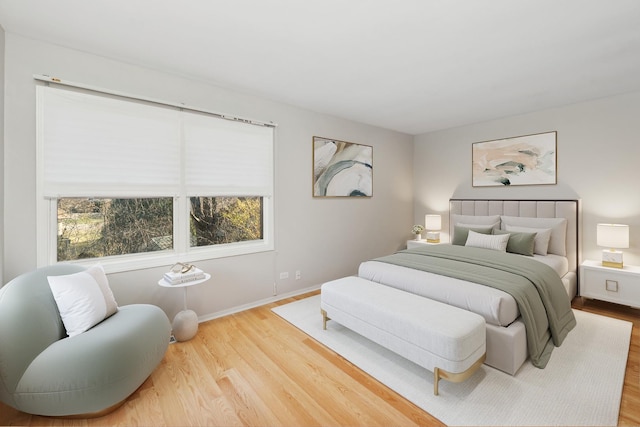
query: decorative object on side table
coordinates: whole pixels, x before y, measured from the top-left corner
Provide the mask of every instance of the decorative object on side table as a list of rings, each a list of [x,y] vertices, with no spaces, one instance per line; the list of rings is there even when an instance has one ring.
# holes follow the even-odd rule
[[[432,243],[440,243],[440,231],[442,226],[441,223],[441,215],[427,214],[425,217],[425,229],[427,230],[426,237],[427,242]]]
[[[622,251],[616,251],[616,249],[627,248],[629,247],[629,226],[621,224],[597,224],[597,245],[603,247],[608,247],[602,253],[602,265],[604,266],[618,268],[623,268],[623,255]]]
[[[158,283],[162,287],[183,287],[183,310],[177,313],[173,320],[172,325],[173,335],[176,341],[187,341],[191,339],[196,335],[198,328],[198,319],[197,315],[193,310],[189,310],[187,306],[187,287],[202,283],[210,279],[210,274],[204,272],[193,265],[184,263],[176,263],[171,268]]]
[[[421,240],[421,234],[423,230],[424,232],[424,228],[423,226],[418,224],[419,225],[414,225],[412,229],[412,233],[414,234],[414,240],[418,241]]]
[[[203,271],[191,264],[184,263],[178,262],[172,266],[170,271],[164,274],[164,280],[170,284],[175,285],[192,281],[197,280],[202,280],[205,276]]]

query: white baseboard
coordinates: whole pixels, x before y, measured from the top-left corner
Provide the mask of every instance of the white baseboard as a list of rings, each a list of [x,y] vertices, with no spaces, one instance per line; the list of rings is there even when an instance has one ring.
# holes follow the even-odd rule
[[[198,316],[198,322],[200,323],[204,322],[225,316],[243,311],[278,301],[317,290],[321,288],[321,285],[315,285],[304,289],[291,292],[285,294],[277,295],[250,303],[217,312],[203,316]]]

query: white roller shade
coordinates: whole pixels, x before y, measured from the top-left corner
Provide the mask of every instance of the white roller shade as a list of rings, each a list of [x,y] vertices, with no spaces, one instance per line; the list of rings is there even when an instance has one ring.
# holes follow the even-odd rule
[[[213,196],[219,195],[250,196],[271,196],[273,191],[273,128],[248,124],[242,122],[219,119],[196,113],[184,112],[185,159],[185,182],[187,194]]]
[[[180,112],[175,109],[101,95],[94,95],[70,90],[37,86],[40,154],[42,192],[45,197],[102,196],[106,197],[127,196],[172,196],[178,193],[180,186]]]

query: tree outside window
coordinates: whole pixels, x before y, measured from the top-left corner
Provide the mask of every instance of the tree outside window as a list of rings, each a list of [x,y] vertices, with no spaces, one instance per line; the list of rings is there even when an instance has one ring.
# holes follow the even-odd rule
[[[121,199],[99,198],[62,198],[58,200],[58,232],[57,257],[58,261],[68,261],[81,259],[133,254],[173,249],[173,198],[129,198]],[[262,208],[262,197],[190,197],[190,246],[199,247],[263,239]]]

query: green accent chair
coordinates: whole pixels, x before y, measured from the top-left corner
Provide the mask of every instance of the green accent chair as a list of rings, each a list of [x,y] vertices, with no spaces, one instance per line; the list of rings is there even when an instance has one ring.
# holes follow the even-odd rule
[[[79,265],[58,264],[33,271],[17,277],[0,289],[0,401],[16,409],[27,413],[46,416],[99,416],[114,410],[139,388],[161,362],[168,347],[171,333],[170,323],[164,311],[155,305],[137,304],[121,306],[116,313],[87,331],[71,338],[67,337],[66,331],[48,283],[47,276],[74,274],[85,269]]]

